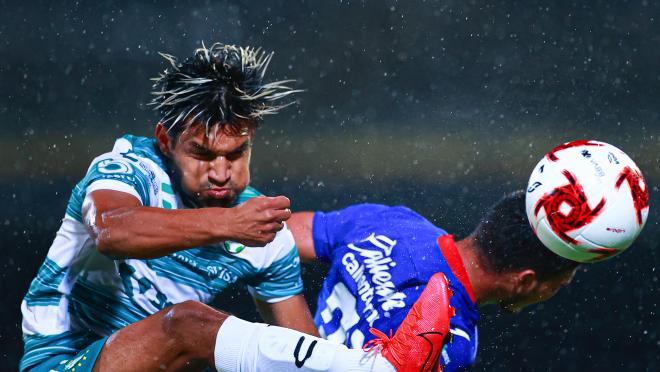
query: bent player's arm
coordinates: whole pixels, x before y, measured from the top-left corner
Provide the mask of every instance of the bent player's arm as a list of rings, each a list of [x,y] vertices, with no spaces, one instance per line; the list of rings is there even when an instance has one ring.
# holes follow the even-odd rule
[[[313,226],[314,212],[297,212],[292,214],[290,219],[287,222],[287,226],[292,233],[294,237],[300,258],[304,262],[310,262],[316,260],[317,258],[314,245],[313,232]]]
[[[119,191],[107,190],[96,190],[87,195],[82,207],[83,219],[100,252],[114,258],[137,258],[144,259],[161,257],[180,250],[206,245],[226,240],[230,240],[257,245],[264,245],[272,240],[282,227],[281,221],[286,220],[291,213],[288,209],[289,201],[286,197],[268,198],[254,198],[235,208],[208,208],[176,210],[142,206],[141,202],[133,195]]]
[[[308,306],[303,295],[299,293],[286,300],[274,303],[270,303],[261,300],[255,299],[259,312],[266,323],[296,330],[314,336],[319,336],[318,332],[314,323]]]

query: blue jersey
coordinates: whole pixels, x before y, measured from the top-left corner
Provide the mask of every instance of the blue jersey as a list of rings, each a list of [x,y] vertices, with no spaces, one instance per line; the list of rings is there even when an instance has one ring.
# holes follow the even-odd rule
[[[451,235],[434,225],[418,214],[405,207],[393,207],[371,204],[361,204],[330,213],[316,212],[313,222],[313,236],[316,255],[321,260],[331,265],[319,296],[315,322],[321,335],[328,339],[355,348],[360,347],[367,341],[375,337],[369,331],[370,326],[385,332],[397,329],[433,274],[443,272],[449,280],[453,295],[450,302],[457,314],[451,319],[450,330],[453,335],[452,340],[443,350],[441,358],[446,371],[460,370],[471,366],[475,361],[477,346],[477,328],[478,312],[468,277]]]

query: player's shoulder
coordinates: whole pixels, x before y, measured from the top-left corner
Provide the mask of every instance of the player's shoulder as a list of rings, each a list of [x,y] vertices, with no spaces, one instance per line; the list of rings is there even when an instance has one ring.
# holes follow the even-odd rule
[[[421,234],[425,231],[433,236],[446,233],[444,230],[440,229],[419,213],[403,205],[398,205],[392,206],[380,204],[363,204],[358,206],[354,213],[358,218],[362,218],[372,224],[377,224],[384,227],[389,227],[396,230],[403,230],[409,233]]]
[[[87,173],[99,172],[105,174],[119,174],[131,175],[136,172],[148,175],[153,177],[161,175],[167,174],[165,163],[156,146],[155,139],[130,135],[125,135],[115,140],[113,147],[110,151],[100,154],[93,159],[88,169]]]
[[[407,242],[413,239],[429,238],[431,241],[443,232],[436,227],[416,212],[404,206],[391,206],[380,204],[365,203],[353,205],[340,210],[328,212],[317,212],[314,217],[314,229],[315,239],[322,241],[333,241],[344,240],[354,234],[360,235],[376,233],[378,235],[385,235],[393,239]],[[408,242],[402,245],[409,246]]]
[[[66,212],[79,220],[81,219],[80,212],[82,203],[88,191],[98,189],[111,189],[130,193],[139,198],[144,205],[159,206],[159,190],[172,194],[168,204],[173,205],[174,193],[164,162],[158,150],[154,139],[129,135],[124,135],[116,140],[111,150],[96,157],[92,161],[85,175],[74,188]]]
[[[374,203],[361,203],[352,205],[337,211],[338,213],[356,218],[362,218],[374,215],[379,215],[398,216],[414,218],[422,218],[419,214],[407,207],[400,205],[396,206]]]

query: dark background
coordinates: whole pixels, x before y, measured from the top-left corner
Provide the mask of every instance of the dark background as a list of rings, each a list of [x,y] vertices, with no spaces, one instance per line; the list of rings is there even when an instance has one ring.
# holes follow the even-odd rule
[[[276,52],[269,77],[299,79],[298,86],[307,90],[295,106],[267,120],[259,131],[253,157],[253,185],[267,194],[285,194],[291,198],[295,209],[332,209],[363,201],[408,205],[459,237],[468,233],[486,207],[506,192],[524,187],[531,169],[544,153],[563,141],[585,138],[610,142],[628,153],[643,171],[651,190],[651,210],[647,226],[631,249],[617,258],[581,269],[574,283],[551,300],[515,316],[501,314],[495,307],[484,308],[480,324],[480,347],[475,370],[602,370],[660,370],[659,253],[660,111],[660,5],[652,1],[541,2],[537,1],[258,1],[176,2],[126,1],[13,3],[0,0],[0,245],[4,257],[0,274],[0,370],[15,370],[22,351],[19,303],[46,252],[63,215],[71,188],[82,177],[92,157],[109,150],[115,138],[126,132],[150,136],[157,116],[148,106],[150,81],[165,65],[158,51],[186,57],[204,40],[265,47]],[[217,301],[217,305],[256,320],[248,297],[238,288]],[[324,268],[305,267],[305,280],[312,307]]]

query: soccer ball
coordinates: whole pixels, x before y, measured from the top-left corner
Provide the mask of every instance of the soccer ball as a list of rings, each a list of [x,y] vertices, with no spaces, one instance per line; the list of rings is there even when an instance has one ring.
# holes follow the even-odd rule
[[[579,262],[594,262],[613,257],[628,248],[640,233],[647,219],[649,208],[648,188],[638,167],[624,152],[609,144],[590,140],[580,140],[562,144],[546,154],[536,166],[529,180],[526,196],[526,210],[529,221],[535,233],[545,246],[560,256]]]

